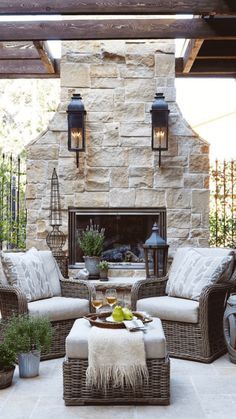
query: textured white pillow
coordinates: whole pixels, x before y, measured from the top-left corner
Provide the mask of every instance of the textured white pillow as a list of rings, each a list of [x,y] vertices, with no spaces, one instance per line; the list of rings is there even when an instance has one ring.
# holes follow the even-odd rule
[[[52,254],[52,253],[53,252],[45,250],[47,251],[38,251],[38,254],[43,264],[44,268],[53,296],[61,296],[61,290],[60,279],[63,279],[63,277],[56,261]]]
[[[22,254],[18,253],[4,253],[2,252],[1,256],[3,269],[9,283],[11,285],[19,287],[24,294],[26,295],[27,301],[34,301],[40,299],[51,297],[53,295],[48,282],[47,277],[44,270],[43,264],[38,255],[38,251],[33,248]]]
[[[220,278],[222,274],[228,267],[232,260],[232,256],[228,256],[206,257],[203,256],[193,249],[189,249],[183,257],[182,262],[177,269],[172,272],[171,281],[168,288],[168,295],[178,297],[195,300],[199,300],[203,287],[216,283]]]

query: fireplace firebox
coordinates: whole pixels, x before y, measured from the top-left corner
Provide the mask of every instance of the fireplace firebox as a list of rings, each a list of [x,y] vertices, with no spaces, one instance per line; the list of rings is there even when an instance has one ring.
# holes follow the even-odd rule
[[[78,238],[81,231],[85,229],[92,222],[101,228],[105,228],[105,240],[102,258],[110,262],[117,263],[129,262],[136,263],[144,262],[144,254],[142,245],[150,234],[154,223],[158,223],[160,236],[166,240],[166,208],[137,208],[133,209],[129,208],[79,208],[69,207],[68,211],[69,217],[69,264],[73,266],[77,263],[83,262],[83,254],[78,244]]]

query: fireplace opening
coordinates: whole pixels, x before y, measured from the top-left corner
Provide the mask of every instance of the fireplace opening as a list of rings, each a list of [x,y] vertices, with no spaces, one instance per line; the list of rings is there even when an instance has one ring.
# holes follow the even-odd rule
[[[162,238],[166,239],[166,208],[139,208],[135,209],[125,208],[111,208],[107,209],[101,208],[68,208],[69,218],[69,261],[70,265],[83,262],[83,254],[78,244],[78,238],[81,231],[85,230],[91,221],[100,227],[105,229],[105,239],[102,259],[106,260],[111,263],[117,264],[144,263],[144,254],[142,246],[146,239],[150,236],[153,225],[156,221],[159,227],[159,232]]]

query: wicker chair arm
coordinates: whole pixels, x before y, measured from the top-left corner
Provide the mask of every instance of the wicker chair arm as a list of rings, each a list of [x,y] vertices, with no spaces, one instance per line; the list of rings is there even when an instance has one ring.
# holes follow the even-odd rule
[[[95,291],[95,290],[94,286],[87,281],[68,279],[64,279],[60,281],[61,285],[62,296],[65,297],[78,298],[87,299],[89,300],[90,308],[90,312],[91,310],[91,299],[92,295]]]
[[[161,296],[165,295],[165,291],[166,285],[168,279],[168,275],[166,276],[161,278],[144,280],[137,281],[133,286],[131,290],[131,304],[132,310],[136,309],[137,300],[156,296]]]
[[[235,290],[235,285],[230,281],[228,282],[220,283],[204,287],[200,296],[199,303],[199,320],[200,324],[206,328],[211,328],[212,330],[214,324],[216,325],[218,321],[221,322],[223,317],[224,311],[226,306],[226,302],[229,294]]]
[[[11,286],[0,285],[0,308],[1,314],[3,319],[7,319],[7,318],[12,316],[13,315],[17,315],[24,314],[28,313],[28,307],[27,300],[25,295],[19,288]]]

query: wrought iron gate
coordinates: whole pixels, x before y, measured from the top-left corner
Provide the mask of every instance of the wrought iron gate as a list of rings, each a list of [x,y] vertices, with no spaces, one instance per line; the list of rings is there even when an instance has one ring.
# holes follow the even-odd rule
[[[236,190],[235,186],[236,176],[236,165],[234,160],[221,162],[216,160],[214,165],[211,169],[210,186],[211,193],[210,206],[210,245],[215,246],[236,248],[236,204],[235,206],[236,198]]]
[[[0,157],[0,248],[5,248],[9,249],[18,248],[25,248],[26,223],[25,191],[26,178],[24,161],[19,156],[15,158],[11,155],[7,156],[3,153]]]

